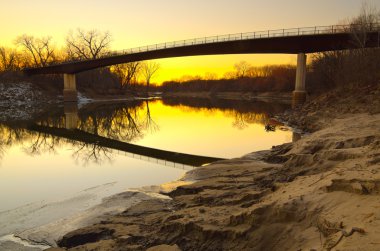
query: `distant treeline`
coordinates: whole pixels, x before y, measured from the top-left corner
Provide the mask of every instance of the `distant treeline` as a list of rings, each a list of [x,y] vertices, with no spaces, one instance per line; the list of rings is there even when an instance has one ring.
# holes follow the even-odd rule
[[[253,67],[244,61],[235,65],[235,71],[227,74],[228,75],[221,79],[203,79],[199,77],[182,81],[168,81],[163,83],[161,89],[164,92],[194,92],[198,91],[217,92],[231,92],[235,91],[242,92],[253,92],[276,91],[292,91],[294,87],[295,76],[296,70],[295,66],[287,65],[282,65],[259,67]]]

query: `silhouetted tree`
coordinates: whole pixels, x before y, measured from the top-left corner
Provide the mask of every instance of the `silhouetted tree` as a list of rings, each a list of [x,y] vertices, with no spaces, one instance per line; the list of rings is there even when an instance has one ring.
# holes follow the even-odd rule
[[[236,74],[236,78],[242,78],[247,77],[247,74],[249,70],[252,66],[247,62],[246,61],[242,61],[240,62],[235,64],[234,66]]]
[[[227,80],[231,79],[234,79],[236,77],[236,73],[233,71],[227,71],[229,72],[225,72],[223,76],[224,79],[229,79]]]
[[[53,61],[54,59],[54,49],[52,43],[52,38],[50,37],[36,38],[32,36],[25,34],[18,37],[17,37],[15,41],[16,45],[21,46],[24,50],[32,59],[32,65],[37,66],[47,66],[49,62]]]
[[[115,74],[119,81],[122,88],[123,87],[130,86],[133,82],[137,82],[137,77],[139,72],[141,68],[141,63],[139,62],[130,62],[132,63],[119,64],[111,67],[111,71]]]
[[[81,29],[77,29],[76,33],[70,32],[69,33],[66,38],[66,46],[68,57],[71,59],[93,59],[98,58],[109,51],[111,40],[111,36],[109,32],[102,32],[95,30],[85,31]]]
[[[161,90],[165,92],[171,91],[190,92],[203,91],[210,92],[211,95],[220,92],[226,92],[245,91],[249,92],[266,91],[289,91],[293,90],[295,78],[295,73],[296,69],[295,66],[289,65],[272,65],[274,66],[254,67],[256,68],[250,67],[247,72],[244,70],[245,77],[236,78],[237,74],[236,72],[231,72],[227,78],[219,79],[209,80],[198,77],[186,76],[177,81],[167,81],[162,84]]]
[[[146,61],[148,62],[143,62],[142,67],[142,74],[145,79],[147,88],[147,92],[149,89],[149,85],[152,78],[158,71],[160,69],[160,65],[156,62],[152,61]]]
[[[204,78],[206,80],[217,80],[218,77],[216,73],[208,72],[206,72]]]
[[[14,49],[7,48],[3,47],[0,47],[0,71],[11,71],[19,69],[20,65],[20,57]]]

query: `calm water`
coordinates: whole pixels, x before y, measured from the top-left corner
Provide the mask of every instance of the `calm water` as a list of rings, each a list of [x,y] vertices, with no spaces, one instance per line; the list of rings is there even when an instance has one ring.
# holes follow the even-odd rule
[[[25,122],[6,121],[0,123],[0,212],[23,206],[30,203],[59,201],[90,189],[102,188],[102,196],[110,195],[126,189],[164,183],[180,178],[195,163],[208,163],[207,159],[195,156],[180,157],[182,163],[176,163],[175,154],[166,151],[221,158],[233,158],[258,150],[268,149],[275,145],[291,141],[293,133],[277,126],[274,132],[268,132],[264,129],[265,124],[272,123],[268,117],[289,107],[282,105],[228,101],[218,101],[187,99],[170,99],[164,100],[138,101],[120,104],[109,103],[105,104],[94,103],[78,108],[74,106],[53,108],[46,112],[40,112],[33,121]],[[130,143],[148,148],[138,148],[125,143]],[[134,154],[127,152],[129,148]]]

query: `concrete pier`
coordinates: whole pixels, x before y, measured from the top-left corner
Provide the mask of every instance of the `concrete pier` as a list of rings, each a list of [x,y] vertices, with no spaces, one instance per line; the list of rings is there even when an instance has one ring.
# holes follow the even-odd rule
[[[77,97],[76,82],[76,78],[75,74],[64,74],[64,88],[63,93],[64,101],[67,102],[77,102]]]
[[[297,57],[296,81],[295,85],[295,89],[293,92],[292,106],[294,107],[305,102],[306,100],[306,91],[305,87],[306,75],[306,61],[307,57],[305,53],[299,53]]]
[[[79,119],[78,114],[78,106],[76,102],[65,102],[64,104],[65,122],[65,128],[71,130],[76,129],[78,124]]]

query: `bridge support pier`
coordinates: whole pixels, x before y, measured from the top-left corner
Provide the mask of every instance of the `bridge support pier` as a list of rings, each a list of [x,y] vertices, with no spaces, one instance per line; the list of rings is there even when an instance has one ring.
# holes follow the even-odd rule
[[[78,114],[78,107],[77,103],[71,102],[65,102],[64,104],[65,122],[65,128],[70,130],[75,129],[77,128],[78,122],[79,121]]]
[[[64,102],[77,102],[77,97],[76,82],[76,78],[75,74],[64,74],[64,88],[63,92]]]
[[[299,53],[297,57],[296,81],[295,86],[295,90],[293,91],[292,106],[294,107],[305,102],[306,100],[306,91],[305,87],[306,73],[306,61],[307,57],[305,53]]]

